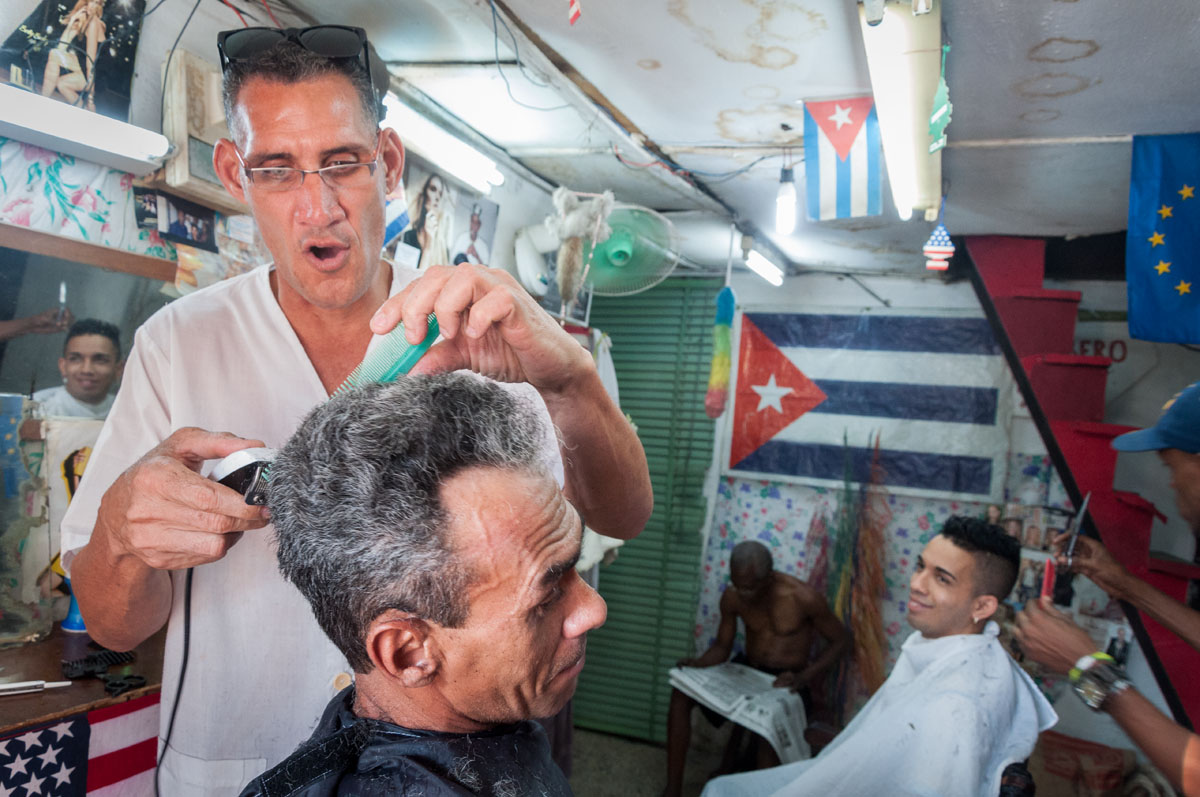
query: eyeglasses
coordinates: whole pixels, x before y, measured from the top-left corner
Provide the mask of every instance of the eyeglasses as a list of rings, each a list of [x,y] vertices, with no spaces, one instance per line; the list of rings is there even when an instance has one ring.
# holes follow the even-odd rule
[[[222,72],[226,71],[231,62],[248,60],[284,41],[290,41],[315,54],[332,59],[357,59],[365,70],[377,104],[382,90],[374,84],[371,65],[371,52],[365,31],[359,27],[336,25],[320,25],[305,28],[290,28],[250,27],[219,32],[217,43]]]
[[[360,188],[369,184],[378,164],[378,158],[384,134],[380,131],[376,147],[369,160],[335,164],[321,168],[308,170],[292,167],[248,167],[240,151],[234,148],[244,173],[251,184],[265,191],[272,192],[281,192],[293,190],[301,186],[308,174],[317,174],[327,186],[335,190]]]

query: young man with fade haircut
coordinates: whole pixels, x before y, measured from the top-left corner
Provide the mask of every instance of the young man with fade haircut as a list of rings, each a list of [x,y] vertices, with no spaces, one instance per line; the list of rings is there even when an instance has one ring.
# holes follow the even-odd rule
[[[544,733],[530,718],[553,715],[570,699],[585,661],[586,633],[605,622],[605,602],[575,571],[582,540],[582,518],[558,486],[542,455],[547,428],[538,409],[476,374],[456,372],[360,388],[335,397],[312,412],[272,464],[269,504],[277,535],[279,570],[303,592],[323,630],[346,656],[356,672],[355,683],[332,698],[313,735],[293,755],[246,787],[242,797],[322,797],[336,795],[571,795],[570,786],[552,759]]]
[[[241,495],[204,477],[214,461],[249,446],[281,447],[312,408],[327,399],[362,360],[375,335],[389,332],[402,320],[409,344],[423,340],[428,314],[435,311],[442,335],[414,369],[433,373],[468,367],[539,399],[562,438],[545,444],[568,497],[598,533],[629,539],[640,532],[653,506],[647,463],[634,429],[606,393],[592,358],[506,272],[474,265],[435,265],[418,273],[382,259],[386,196],[399,186],[405,160],[399,132],[378,126],[388,73],[358,27],[323,25],[297,30],[246,27],[217,36],[231,138],[216,142],[213,169],[233,196],[248,205],[274,263],[185,296],[156,313],[137,333],[117,398],[62,527],[64,558],[89,634],[110,649],[129,650],[167,624],[160,726],[159,792],[172,797],[236,794],[249,780],[279,762],[313,729],[327,701],[352,679],[345,657],[323,634],[302,597],[278,574],[264,508],[247,505]]]
[[[730,584],[719,601],[720,619],[716,641],[698,658],[680,660],[679,666],[710,667],[727,661],[731,655],[739,618],[745,626],[745,654],[734,660],[776,676],[774,686],[792,689],[800,693],[809,712],[808,686],[841,658],[849,647],[850,638],[841,622],[832,614],[824,597],[807,584],[793,576],[774,570],[771,553],[761,542],[744,540],[734,547],[730,556]],[[699,704],[677,688],[672,690],[668,719],[668,779],[664,795],[674,797],[681,795],[685,761],[690,739],[692,709]],[[755,759],[760,768],[779,764],[778,757],[765,741],[756,737]],[[735,728],[720,770],[732,772],[742,734]],[[817,659],[809,661],[816,633],[828,643]]]
[[[845,729],[814,759],[761,771],[720,778],[709,783],[703,797],[790,795],[890,795],[904,797],[943,795],[997,797],[1005,767],[1029,758],[1040,732],[1052,726],[1058,718],[1029,676],[1018,667],[997,639],[999,629],[992,617],[1015,583],[1021,544],[998,527],[974,518],[951,516],[919,555],[910,582],[908,622],[916,630],[906,641],[890,676]]]
[[[33,395],[33,400],[41,402],[44,417],[77,417],[103,420],[111,409],[115,395],[109,394],[113,385],[120,379],[123,367],[119,330],[115,325],[101,320],[88,318],[78,320],[70,327],[58,365],[63,381],[63,385],[38,391]]]

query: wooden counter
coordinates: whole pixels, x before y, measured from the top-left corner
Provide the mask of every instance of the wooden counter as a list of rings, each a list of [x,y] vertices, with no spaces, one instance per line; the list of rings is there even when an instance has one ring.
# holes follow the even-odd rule
[[[102,681],[93,677],[75,680],[71,686],[27,694],[0,696],[0,735],[28,725],[47,723],[61,718],[128,701],[160,690],[165,633],[165,627],[136,649],[136,659],[129,664],[111,668],[112,673],[122,672],[127,665],[130,673],[146,677],[146,686],[113,697],[107,694]],[[0,683],[35,680],[62,681],[61,660],[82,658],[97,651],[88,645],[90,639],[86,634],[64,633],[57,625],[47,640],[0,650]]]

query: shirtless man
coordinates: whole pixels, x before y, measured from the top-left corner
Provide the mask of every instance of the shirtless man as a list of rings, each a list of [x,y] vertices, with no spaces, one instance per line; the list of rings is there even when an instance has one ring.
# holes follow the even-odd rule
[[[746,651],[744,664],[777,676],[773,686],[790,688],[806,698],[808,685],[838,660],[849,649],[850,637],[842,624],[831,612],[823,596],[798,578],[774,570],[771,554],[765,546],[755,541],[744,541],[734,547],[730,561],[731,588],[725,590],[720,601],[721,617],[716,642],[698,658],[681,660],[679,666],[708,667],[725,662],[730,657],[739,617],[745,625]],[[678,690],[673,689],[668,718],[668,779],[665,797],[677,797],[681,794],[683,770],[690,739],[690,713],[697,702]],[[757,762],[760,767],[776,765],[778,761],[769,745],[758,740]],[[808,661],[815,630],[829,643],[814,661]],[[730,763],[729,749],[724,764]]]

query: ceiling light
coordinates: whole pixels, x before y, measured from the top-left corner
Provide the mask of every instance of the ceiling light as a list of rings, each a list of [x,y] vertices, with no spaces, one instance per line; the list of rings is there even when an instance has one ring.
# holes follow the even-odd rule
[[[777,234],[784,235],[789,235],[795,230],[797,213],[797,195],[793,168],[784,166],[781,170],[780,184],[776,196],[776,208],[775,225]]]
[[[941,63],[941,24],[939,3],[930,12],[915,16],[906,9],[894,9],[873,26],[860,6],[861,27],[879,123],[880,134],[894,203],[901,219],[911,219],[914,209],[935,209],[941,205],[941,152],[930,153],[928,128],[932,99],[937,89]]]
[[[146,175],[160,167],[170,152],[170,142],[160,134],[6,84],[0,84],[0,136],[28,143],[139,176]]]
[[[421,115],[389,94],[384,99],[386,114],[380,126],[395,128],[406,148],[418,154],[436,168],[451,175],[484,194],[488,194],[493,186],[500,186],[504,181],[504,177],[493,160]]]
[[[775,287],[781,286],[783,282],[783,272],[779,267],[767,259],[756,250],[750,250],[745,259],[746,266]]]

